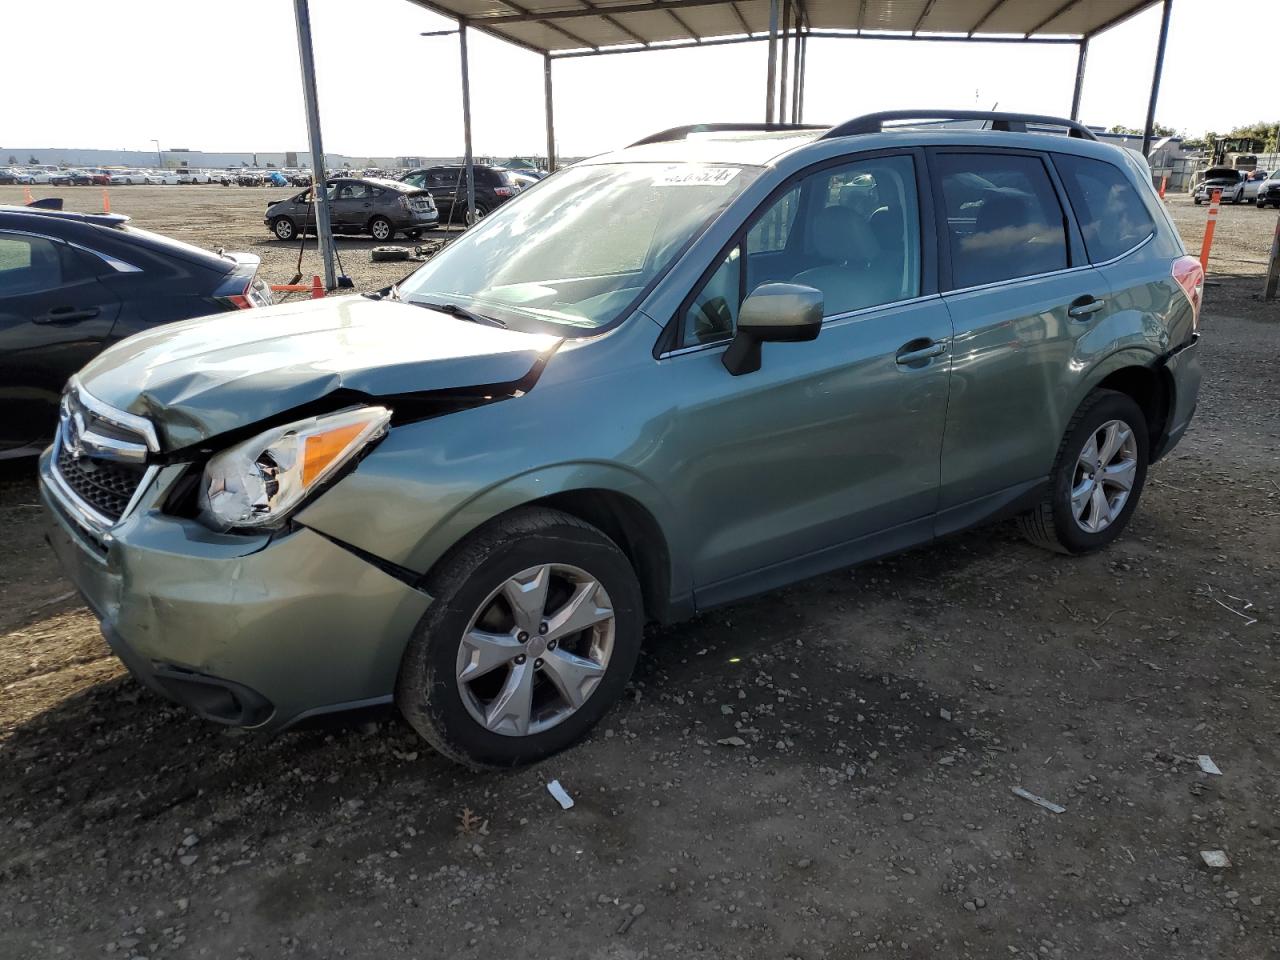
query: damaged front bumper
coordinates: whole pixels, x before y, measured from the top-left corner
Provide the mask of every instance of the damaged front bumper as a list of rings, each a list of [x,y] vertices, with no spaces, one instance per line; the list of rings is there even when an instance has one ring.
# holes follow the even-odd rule
[[[101,622],[107,642],[139,681],[209,719],[222,723],[273,730],[286,727],[308,716],[391,701],[401,656],[413,630],[432,598],[330,539],[303,527],[276,534],[232,535],[215,533],[192,520],[166,515],[157,509],[182,468],[164,468],[135,510],[110,532],[100,535],[84,527],[54,489],[48,451],[40,461],[41,495],[48,514],[47,537],[65,570]]]

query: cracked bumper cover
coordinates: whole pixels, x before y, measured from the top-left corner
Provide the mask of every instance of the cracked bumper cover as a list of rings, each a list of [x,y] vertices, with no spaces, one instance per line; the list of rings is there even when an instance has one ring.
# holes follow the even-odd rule
[[[91,536],[68,515],[48,489],[48,452],[40,459],[41,494],[47,513],[47,537],[65,570],[99,620],[111,648],[142,683],[217,722],[277,730],[312,715],[391,700],[403,648],[432,598],[304,526],[282,535],[229,536],[154,510],[157,493],[101,541]]]

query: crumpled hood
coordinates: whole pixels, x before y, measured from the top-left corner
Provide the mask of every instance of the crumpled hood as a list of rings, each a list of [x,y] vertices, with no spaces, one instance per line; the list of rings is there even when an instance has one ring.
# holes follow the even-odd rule
[[[479,325],[419,306],[358,296],[343,296],[220,314],[168,325],[127,339],[103,352],[78,374],[85,391],[107,404],[154,421],[165,450],[181,448],[306,404],[341,389],[379,397],[512,383],[525,377],[561,343],[559,338]]]

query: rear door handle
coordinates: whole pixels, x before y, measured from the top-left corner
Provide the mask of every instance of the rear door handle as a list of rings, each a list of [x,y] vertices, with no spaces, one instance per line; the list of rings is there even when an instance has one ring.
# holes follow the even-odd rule
[[[101,309],[97,307],[88,308],[61,307],[52,309],[45,314],[32,317],[33,322],[40,324],[53,324],[66,323],[95,318],[101,313]]]
[[[940,356],[946,352],[947,348],[945,343],[932,341],[927,338],[918,338],[903,345],[896,354],[896,364],[907,366],[920,365],[933,358]]]
[[[1068,316],[1074,319],[1083,319],[1103,309],[1105,305],[1105,300],[1089,295],[1085,295],[1074,300],[1068,309]]]

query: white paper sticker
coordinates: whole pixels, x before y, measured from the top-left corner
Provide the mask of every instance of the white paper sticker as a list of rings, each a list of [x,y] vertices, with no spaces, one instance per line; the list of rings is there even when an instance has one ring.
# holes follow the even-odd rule
[[[721,186],[727,184],[740,173],[740,168],[703,166],[699,165],[681,165],[666,168],[654,177],[654,185],[665,186],[693,185],[702,186]]]

